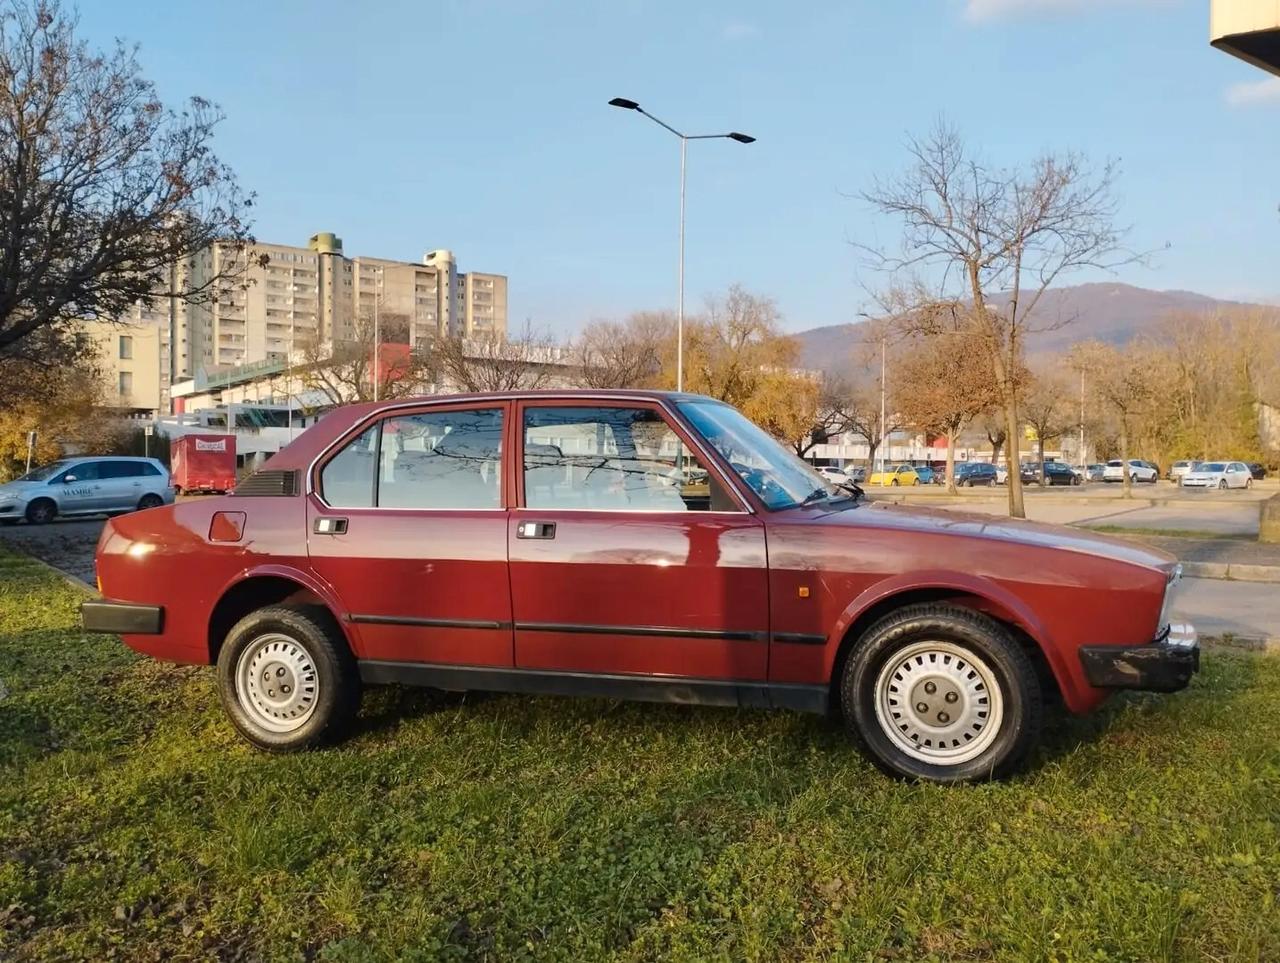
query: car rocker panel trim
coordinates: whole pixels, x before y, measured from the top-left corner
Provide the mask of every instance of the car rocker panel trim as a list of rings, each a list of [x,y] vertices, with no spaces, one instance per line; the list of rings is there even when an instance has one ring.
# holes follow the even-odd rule
[[[544,695],[582,696],[675,704],[783,708],[824,715],[828,710],[829,690],[825,685],[755,682],[663,676],[536,670],[364,660],[359,663],[361,679],[365,684],[405,684],[459,691],[475,690]]]

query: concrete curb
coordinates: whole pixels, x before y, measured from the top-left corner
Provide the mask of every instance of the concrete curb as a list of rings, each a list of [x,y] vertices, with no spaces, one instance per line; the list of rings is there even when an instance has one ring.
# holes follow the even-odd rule
[[[15,551],[11,548],[14,554],[39,566],[68,583],[74,589],[84,594],[95,596],[99,594],[95,586],[36,557],[25,553]]]
[[[1280,637],[1273,636],[1263,637],[1249,637],[1227,635],[1223,636],[1210,636],[1202,639],[1202,644],[1209,647],[1248,651],[1269,655],[1280,655]]]
[[[1182,561],[1184,577],[1280,584],[1280,566],[1234,563]]]

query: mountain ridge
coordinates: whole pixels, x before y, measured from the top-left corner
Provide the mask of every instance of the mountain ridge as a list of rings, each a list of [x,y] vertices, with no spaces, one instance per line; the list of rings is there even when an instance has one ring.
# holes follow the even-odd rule
[[[1076,342],[1093,338],[1120,346],[1155,329],[1161,321],[1172,315],[1255,310],[1275,312],[1277,306],[1228,300],[1179,289],[1160,291],[1117,282],[1093,282],[1047,290],[1036,312],[1035,326],[1050,329],[1031,332],[1028,337],[1028,353],[1034,356],[1061,352]],[[800,343],[800,362],[803,367],[823,370],[842,365],[860,342],[862,321],[807,329],[791,335]],[[992,297],[994,305],[1008,304],[1008,292]]]

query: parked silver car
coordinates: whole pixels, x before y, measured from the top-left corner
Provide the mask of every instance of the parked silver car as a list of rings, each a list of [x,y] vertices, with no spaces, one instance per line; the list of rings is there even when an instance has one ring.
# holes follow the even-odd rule
[[[61,515],[84,515],[134,511],[173,503],[175,496],[168,471],[160,461],[151,458],[112,456],[86,456],[64,459],[34,470],[21,478],[0,486],[0,521],[15,521],[24,518],[32,524],[46,523]]]
[[[1176,484],[1179,484],[1183,476],[1190,472],[1198,469],[1202,463],[1198,461],[1190,460],[1178,460],[1173,463],[1168,474],[1169,479]]]

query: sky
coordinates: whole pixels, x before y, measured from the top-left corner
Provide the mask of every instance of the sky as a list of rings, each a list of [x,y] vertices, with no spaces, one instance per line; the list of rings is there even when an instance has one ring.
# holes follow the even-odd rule
[[[858,193],[906,167],[906,140],[945,119],[994,164],[1023,165],[1046,151],[1078,150],[1095,162],[1119,161],[1118,197],[1130,248],[1158,253],[1114,276],[1079,275],[1069,281],[1108,280],[1238,299],[1280,299],[1275,254],[1280,232],[1280,81],[1208,46],[1208,0],[814,0],[786,5],[752,0],[303,0],[80,0],[81,34],[94,46],[121,38],[139,44],[142,67],[168,104],[203,95],[226,111],[214,147],[256,197],[254,232],[262,240],[303,245],[318,230],[338,233],[348,254],[419,260],[426,250],[450,248],[460,268],[508,275],[510,321],[569,336],[589,320],[675,306],[677,278],[679,140],[637,114],[606,106],[610,97],[625,96],[686,133],[747,132],[758,142],[702,141],[689,144],[686,283],[688,311],[735,282],[777,300],[788,331],[855,320],[882,283],[849,242],[894,245],[898,229],[874,215]]]

